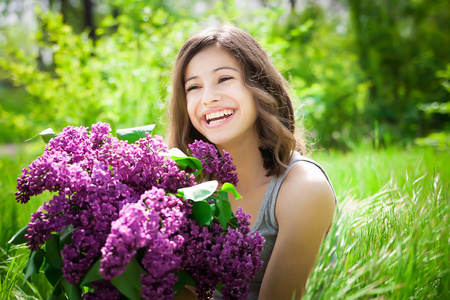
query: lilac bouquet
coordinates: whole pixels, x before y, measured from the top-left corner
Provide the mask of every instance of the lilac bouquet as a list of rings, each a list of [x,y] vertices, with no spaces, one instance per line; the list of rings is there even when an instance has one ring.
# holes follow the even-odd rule
[[[240,197],[234,188],[237,178],[231,156],[225,152],[220,156],[213,145],[198,140],[189,146],[187,157],[178,149],[169,150],[160,137],[149,135],[152,128],[142,127],[116,132],[119,138],[111,136],[109,124],[97,123],[90,129],[83,127],[67,127],[58,135],[52,134],[43,154],[24,169],[18,180],[17,202],[27,203],[31,197],[48,190],[52,198],[32,214],[30,222],[10,240],[9,245],[25,243],[31,251],[29,259],[24,271],[26,280],[34,273],[43,272],[54,288],[52,297],[66,299],[121,299],[125,296],[130,299],[172,299],[187,285],[194,286],[200,299],[208,299],[217,288],[226,299],[245,299],[249,292],[248,282],[262,265],[259,257],[264,240],[259,234],[250,232],[248,217],[240,208],[234,215],[228,200],[228,192]],[[212,180],[197,184],[206,175],[221,181]]]

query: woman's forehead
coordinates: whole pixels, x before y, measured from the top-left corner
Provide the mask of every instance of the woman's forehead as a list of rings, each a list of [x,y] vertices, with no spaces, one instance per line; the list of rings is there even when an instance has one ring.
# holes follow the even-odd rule
[[[230,52],[219,46],[212,45],[205,48],[200,51],[188,62],[185,73],[184,80],[187,80],[189,77],[199,75],[195,73],[208,71],[213,72],[222,69],[231,69],[240,72],[242,69],[238,61]]]

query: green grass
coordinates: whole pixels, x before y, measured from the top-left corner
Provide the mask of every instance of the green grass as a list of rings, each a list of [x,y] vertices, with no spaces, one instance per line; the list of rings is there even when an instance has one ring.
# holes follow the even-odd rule
[[[20,204],[16,202],[14,194],[16,190],[17,180],[21,173],[21,170],[33,161],[38,155],[42,154],[45,144],[38,140],[37,142],[18,145],[18,151],[16,155],[0,155],[0,265],[0,300],[9,299],[47,299],[51,290],[49,285],[45,280],[43,276],[37,274],[32,276],[32,283],[27,282],[23,283],[23,275],[22,271],[28,258],[28,250],[23,246],[11,248],[7,254],[6,249],[6,243],[17,231],[28,223],[31,215],[46,199],[45,195],[40,195],[25,205]]]
[[[449,154],[428,149],[413,148],[409,151],[394,149],[378,151],[366,149],[346,154],[332,153],[317,153],[312,156],[324,165],[333,181],[338,196],[339,208],[333,229],[323,244],[316,266],[308,282],[306,299],[450,299],[450,220],[449,189],[450,175],[449,170],[445,165],[449,160]]]
[[[335,188],[338,198],[338,209],[332,230],[324,242],[315,268],[308,281],[306,299],[450,299],[450,199],[449,195],[450,169],[445,166],[450,157],[448,153],[423,148],[375,150],[368,148],[362,148],[349,153],[317,151],[311,156],[326,168]],[[15,203],[14,196],[16,181],[21,169],[30,163],[43,149],[44,145],[37,141],[18,153],[16,157],[4,156],[0,157],[0,271],[0,299],[47,299],[49,287],[40,275],[33,276],[33,284],[23,282],[22,269],[27,258],[23,248],[13,249],[5,254],[5,244],[12,234],[27,223],[31,214],[47,199],[45,195],[36,198],[25,205]]]

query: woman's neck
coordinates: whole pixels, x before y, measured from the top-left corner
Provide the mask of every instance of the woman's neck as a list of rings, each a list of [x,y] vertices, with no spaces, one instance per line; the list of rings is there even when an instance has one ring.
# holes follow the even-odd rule
[[[235,145],[228,145],[226,148],[218,147],[221,152],[223,148],[232,155],[233,162],[236,166],[236,172],[237,172],[239,181],[236,188],[243,197],[249,192],[263,184],[267,183],[271,178],[266,176],[267,170],[263,166],[263,159],[260,151],[259,150],[259,140],[255,139],[247,139]]]

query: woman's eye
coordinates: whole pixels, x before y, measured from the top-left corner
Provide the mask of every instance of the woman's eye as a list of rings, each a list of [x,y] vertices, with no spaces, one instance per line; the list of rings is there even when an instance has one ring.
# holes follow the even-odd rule
[[[187,87],[187,92],[191,91],[192,90],[197,89],[200,87],[197,85],[194,85],[190,86],[188,89]]]
[[[232,77],[227,76],[223,76],[225,77],[222,77],[219,79],[219,83],[226,81],[230,79],[232,79]]]

